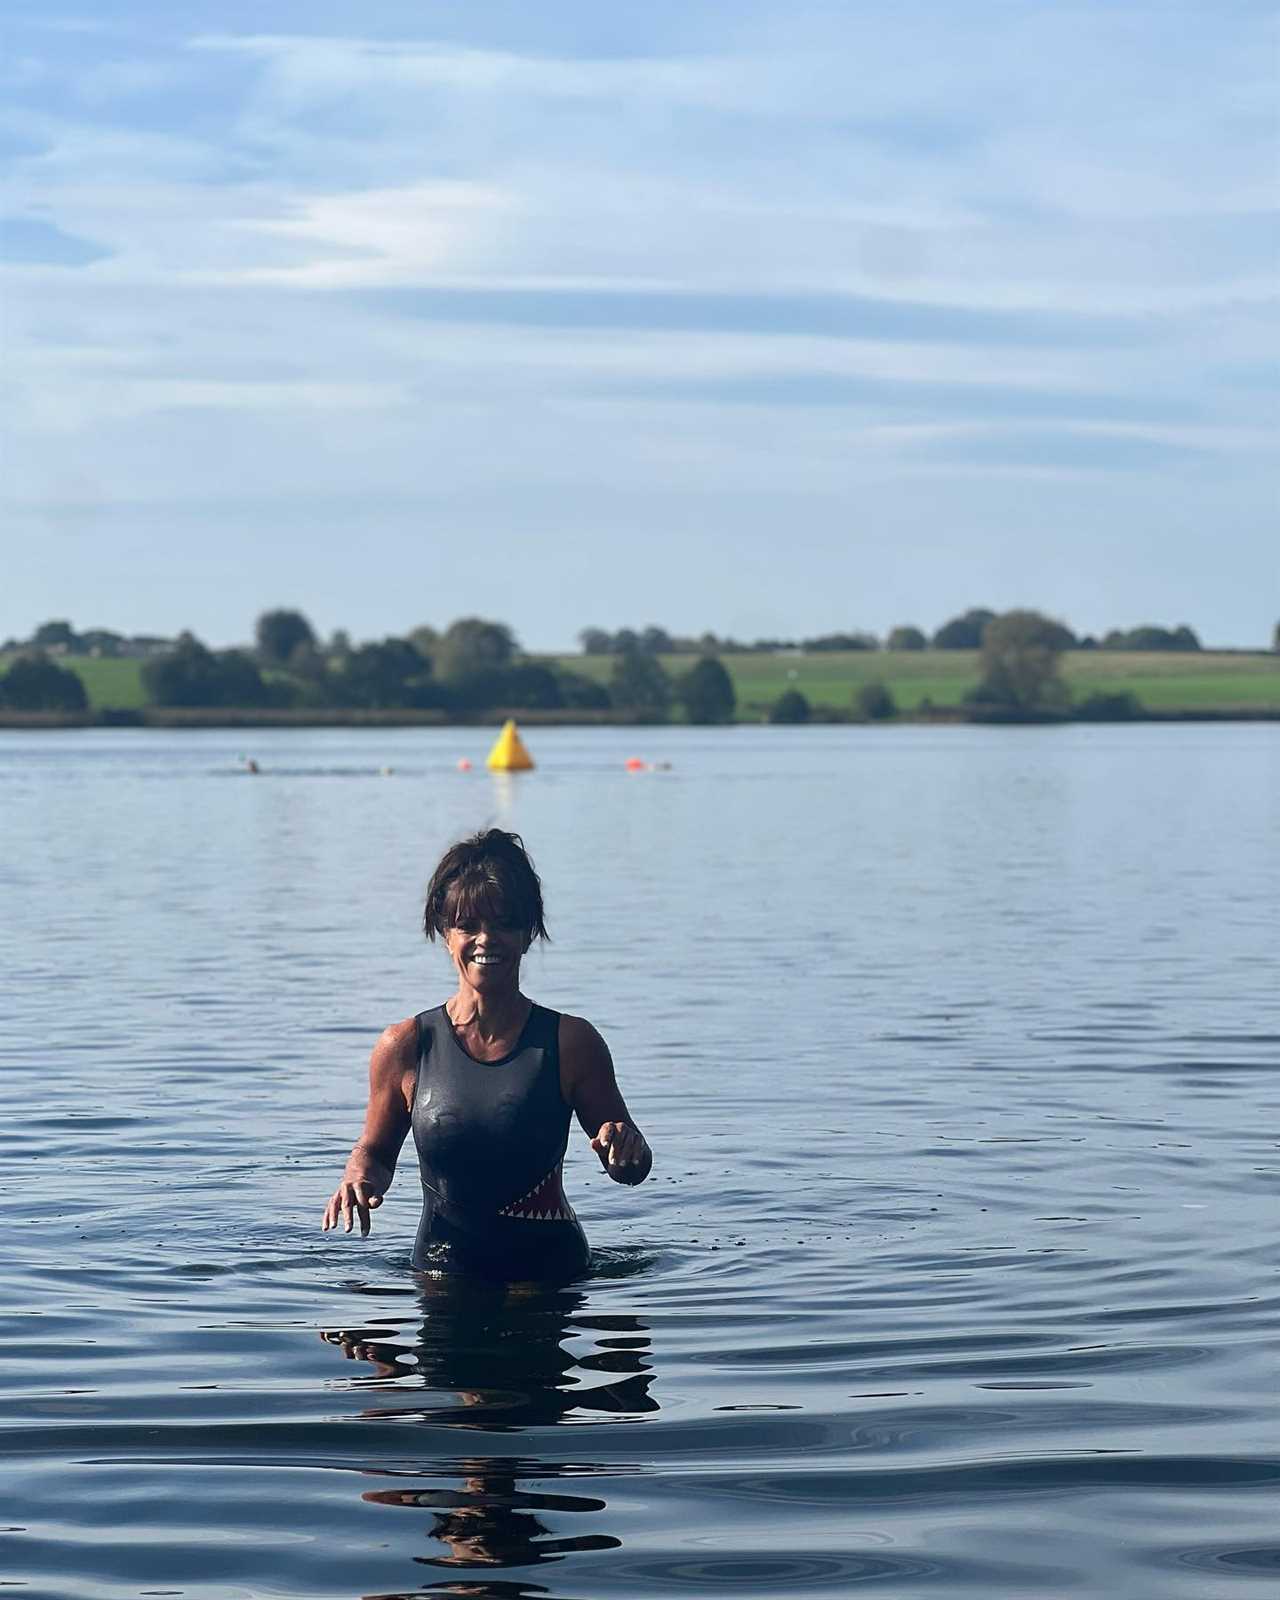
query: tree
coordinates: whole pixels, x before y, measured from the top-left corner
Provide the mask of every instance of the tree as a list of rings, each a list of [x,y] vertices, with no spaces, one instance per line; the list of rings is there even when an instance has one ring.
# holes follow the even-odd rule
[[[879,644],[875,636],[864,632],[834,633],[801,640],[802,649],[816,653],[825,652],[840,652],[879,649]]]
[[[555,710],[562,707],[563,699],[559,677],[552,668],[539,662],[521,661],[505,669],[503,703],[512,708],[547,710]]]
[[[85,654],[103,658],[114,658],[122,655],[122,648],[125,643],[123,636],[111,630],[103,629],[89,629],[79,636],[79,648]]]
[[[54,650],[67,653],[76,652],[80,640],[67,620],[52,620],[41,624],[34,632],[31,643],[36,650]]]
[[[585,675],[563,668],[554,668],[563,707],[581,710],[609,710],[612,705],[611,695],[605,685]]]
[[[457,709],[479,710],[497,707],[513,710],[527,709],[550,710],[559,709],[563,703],[559,681],[555,673],[548,667],[536,662],[519,662],[506,667],[484,668],[449,681]]]
[[[579,632],[578,638],[583,654],[590,655],[608,654],[612,652],[613,644],[612,636],[605,630],[597,627],[586,627]]]
[[[780,724],[798,724],[808,722],[810,715],[810,704],[804,694],[795,688],[788,688],[781,693],[773,703],[768,712],[769,723]]]
[[[927,648],[927,639],[922,630],[912,625],[901,625],[891,629],[886,642],[886,648],[890,650],[905,650],[918,651]]]
[[[615,655],[609,688],[612,703],[618,710],[629,713],[639,720],[666,721],[671,701],[671,681],[657,658],[633,649]]]
[[[884,683],[878,680],[871,680],[859,686],[854,695],[854,708],[861,716],[870,720],[881,720],[893,717],[897,714],[897,706],[892,694]]]
[[[310,684],[319,684],[324,678],[329,666],[328,659],[322,649],[311,643],[302,642],[295,646],[289,657],[287,668],[289,675]]]
[[[153,704],[172,707],[227,707],[248,708],[267,704],[270,695],[253,660],[241,651],[211,652],[189,632],[183,632],[172,651],[145,661],[141,673],[143,686]]]
[[[1278,621],[1275,626],[1272,637],[1272,645],[1271,647],[1274,652],[1280,653],[1280,621]]]
[[[0,678],[0,705],[8,709],[24,711],[81,711],[87,708],[88,700],[83,682],[74,671],[60,666],[41,651],[20,655]]]
[[[259,660],[264,664],[272,666],[285,666],[298,648],[304,646],[315,649],[316,639],[310,623],[302,613],[287,609],[276,609],[262,613],[258,618],[255,627],[256,652]]]
[[[706,725],[732,722],[736,704],[736,694],[729,674],[718,659],[707,656],[700,659],[676,680],[675,692],[684,707],[687,719],[691,723]]]
[[[1069,701],[1069,692],[1056,671],[1062,650],[1061,625],[1033,610],[1012,610],[992,620],[985,628],[981,659],[983,678],[969,698],[971,703],[1018,714],[1031,714],[1064,710]]]
[[[474,617],[454,620],[439,640],[434,657],[437,674],[447,680],[458,680],[479,672],[510,666],[516,652],[516,641],[512,630],[505,624]]]
[[[1202,648],[1198,637],[1188,625],[1182,623],[1173,629],[1151,624],[1143,624],[1128,630],[1112,630],[1103,637],[1102,648],[1110,650],[1145,651],[1197,651]]]
[[[434,662],[440,638],[438,631],[429,625],[424,624],[411,629],[407,635],[408,641],[425,661]]]
[[[350,652],[330,680],[337,695],[343,704],[366,709],[398,709],[417,704],[416,693],[421,684],[430,677],[430,665],[407,640],[389,637],[380,642],[370,642]]]
[[[995,613],[984,608],[974,608],[951,620],[937,630],[932,639],[933,647],[939,649],[974,649],[981,648],[985,626],[994,619]]]
[[[667,631],[655,625],[648,625],[643,630],[640,636],[638,648],[647,653],[656,655],[672,653],[674,648],[673,640]]]

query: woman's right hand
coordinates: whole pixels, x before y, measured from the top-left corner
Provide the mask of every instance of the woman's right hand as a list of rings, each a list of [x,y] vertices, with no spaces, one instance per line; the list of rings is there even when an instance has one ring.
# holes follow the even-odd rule
[[[344,1179],[329,1200],[324,1211],[322,1227],[324,1231],[337,1228],[341,1216],[348,1234],[352,1231],[354,1216],[359,1218],[361,1236],[368,1236],[371,1223],[370,1212],[381,1205],[383,1196],[376,1186],[367,1180],[350,1180]]]

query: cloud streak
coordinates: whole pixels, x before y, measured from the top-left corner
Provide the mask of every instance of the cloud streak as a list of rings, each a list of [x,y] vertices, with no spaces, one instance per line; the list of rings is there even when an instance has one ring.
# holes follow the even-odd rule
[[[245,505],[230,536],[267,561],[282,501],[315,509],[364,496],[373,543],[406,504],[441,505],[494,540],[545,496],[561,496],[564,545],[645,503],[700,531],[686,558],[707,581],[765,504],[840,527],[839,499],[932,558],[914,572],[940,592],[964,570],[926,527],[939,486],[977,549],[1006,549],[1037,485],[1075,502],[1075,517],[1146,557],[1154,528],[1174,526],[1169,486],[1230,544],[1251,593],[1266,588],[1267,460],[1277,396],[1256,378],[1274,341],[1271,23],[1259,7],[952,7],[910,3],[898,9],[662,6],[643,16],[523,17],[521,31],[482,3],[438,10],[439,37],[234,32],[234,14],[208,7],[185,38],[126,11],[116,32],[22,26],[8,67],[0,146],[7,154],[6,352],[11,504],[36,519],[73,499],[109,523],[125,505],[172,505],[176,540],[204,538],[208,505]],[[1222,632],[1263,629],[1228,597],[1223,562],[1188,522],[1170,559],[1222,573]],[[25,630],[55,577],[11,597],[8,631]],[[553,582],[538,613],[562,640],[578,625]],[[815,619],[781,612],[763,631],[809,631]],[[838,590],[839,546],[819,561],[825,590]],[[1031,523],[1051,529],[1065,513],[1036,504]],[[893,592],[892,556],[869,569]],[[716,624],[706,607],[672,625]],[[1150,576],[1134,556],[1133,594]]]

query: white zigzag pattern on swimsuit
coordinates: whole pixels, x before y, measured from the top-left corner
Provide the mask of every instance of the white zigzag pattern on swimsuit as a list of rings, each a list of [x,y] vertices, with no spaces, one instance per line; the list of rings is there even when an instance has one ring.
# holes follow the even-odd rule
[[[549,1172],[521,1197],[499,1211],[498,1215],[527,1220],[553,1220],[574,1221],[577,1217],[564,1197],[560,1184],[561,1164]],[[540,1191],[549,1188],[556,1197],[556,1204],[549,1206],[545,1203],[551,1196],[535,1201]]]

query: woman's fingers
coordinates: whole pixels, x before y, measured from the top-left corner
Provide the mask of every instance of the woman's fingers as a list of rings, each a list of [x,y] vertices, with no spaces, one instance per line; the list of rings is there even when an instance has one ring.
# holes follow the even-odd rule
[[[354,1223],[358,1218],[362,1236],[367,1236],[370,1230],[370,1210],[382,1204],[382,1196],[374,1191],[369,1184],[344,1181],[335,1192],[326,1206],[321,1227],[326,1231],[337,1228],[341,1218],[346,1232],[351,1232]]]
[[[644,1148],[643,1137],[631,1125],[623,1122],[609,1122],[602,1125],[596,1137],[591,1141],[592,1147],[596,1149],[606,1170],[634,1165],[640,1162]]]

